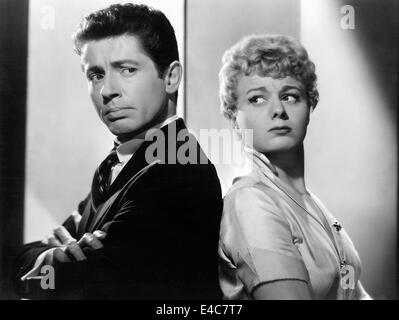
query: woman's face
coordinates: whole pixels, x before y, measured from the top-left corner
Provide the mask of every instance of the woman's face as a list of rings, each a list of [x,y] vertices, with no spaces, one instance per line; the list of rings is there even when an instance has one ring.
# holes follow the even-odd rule
[[[237,103],[236,120],[237,124],[240,129],[253,129],[253,142],[245,131],[243,137],[245,144],[249,146],[262,153],[286,152],[302,145],[306,132],[307,126],[309,122],[310,109],[308,106],[304,86],[298,81],[291,77],[287,77],[280,79],[275,79],[271,77],[262,77],[255,74],[247,76],[243,75],[239,80],[237,86],[237,90],[238,98]]]

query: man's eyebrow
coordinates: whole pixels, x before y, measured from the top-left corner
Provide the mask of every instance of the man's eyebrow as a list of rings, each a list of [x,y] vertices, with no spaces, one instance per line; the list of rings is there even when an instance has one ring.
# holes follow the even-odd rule
[[[124,60],[120,60],[112,61],[111,64],[112,67],[118,67],[125,64],[129,64],[138,66],[141,64],[138,61],[130,59],[122,59]]]
[[[88,67],[86,71],[85,68],[85,67],[82,63],[81,67],[83,72],[85,72],[85,74],[88,74],[92,72],[97,73],[101,73],[103,72],[103,68],[100,67],[95,65],[91,66]]]

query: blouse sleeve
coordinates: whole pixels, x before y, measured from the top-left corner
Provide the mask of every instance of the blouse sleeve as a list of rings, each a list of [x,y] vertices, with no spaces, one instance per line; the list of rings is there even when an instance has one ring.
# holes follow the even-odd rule
[[[294,243],[289,223],[281,209],[271,197],[263,190],[255,186],[236,189],[225,198],[224,215],[221,228],[222,245],[237,269],[237,275],[245,286],[247,292],[251,295],[255,288],[261,284],[281,280],[299,280],[309,283],[308,273],[300,253]]]

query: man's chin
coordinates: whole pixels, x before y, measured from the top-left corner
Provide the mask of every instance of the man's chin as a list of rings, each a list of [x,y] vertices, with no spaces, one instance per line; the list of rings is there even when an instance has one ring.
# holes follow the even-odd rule
[[[117,119],[113,121],[109,121],[105,122],[105,123],[109,130],[112,134],[118,137],[118,140],[123,141],[129,140],[133,138],[144,138],[145,132],[158,122],[153,120],[142,123],[145,121],[135,121],[131,119],[121,118],[122,119]]]
[[[140,131],[141,126],[135,125],[137,124],[127,123],[123,123],[123,120],[117,120],[107,125],[110,132],[114,135],[118,137],[131,136]]]

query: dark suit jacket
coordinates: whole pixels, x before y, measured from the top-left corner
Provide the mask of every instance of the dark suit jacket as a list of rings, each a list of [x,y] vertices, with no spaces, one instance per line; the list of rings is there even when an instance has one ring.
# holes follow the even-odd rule
[[[93,202],[91,192],[79,205],[78,211],[83,215],[77,231],[70,216],[63,224],[77,240],[86,232],[102,230],[108,233],[102,242],[104,247],[98,250],[84,249],[87,259],[79,262],[55,263],[55,289],[42,290],[37,281],[20,281],[20,277],[30,270],[39,254],[51,247],[37,242],[25,244],[15,261],[14,281],[21,295],[30,298],[79,299],[215,299],[219,297],[217,250],[220,218],[222,207],[221,189],[215,168],[208,160],[208,164],[198,164],[199,160],[207,159],[194,137],[188,134],[183,120],[180,119],[161,129],[166,135],[166,149],[153,152],[161,161],[173,158],[182,146],[181,152],[190,149],[190,159],[197,163],[180,164],[147,163],[145,155],[152,143],[147,141],[138,149],[111,186],[107,199],[96,207]],[[174,126],[185,135],[185,142],[167,131]]]

